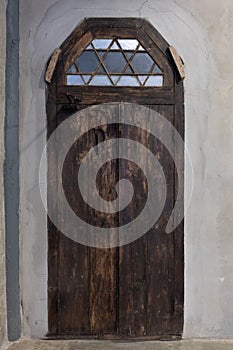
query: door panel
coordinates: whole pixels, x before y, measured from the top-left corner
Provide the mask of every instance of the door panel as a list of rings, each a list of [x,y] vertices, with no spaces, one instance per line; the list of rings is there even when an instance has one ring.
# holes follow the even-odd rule
[[[184,231],[183,222],[169,235],[164,231],[177,199],[183,203],[183,175],[179,178],[172,158],[165,146],[151,134],[141,128],[120,124],[102,125],[89,131],[73,144],[65,159],[62,175],[63,188],[68,202],[76,215],[91,225],[108,228],[124,226],[139,216],[147,201],[148,184],[145,172],[134,162],[123,159],[115,159],[103,165],[98,173],[96,183],[100,196],[108,201],[116,199],[117,194],[115,188],[119,180],[126,179],[130,181],[134,189],[133,198],[129,205],[118,213],[108,214],[94,209],[87,205],[82,197],[78,184],[78,174],[81,163],[88,151],[102,142],[115,138],[130,139],[142,144],[155,155],[161,166],[165,175],[167,192],[164,208],[160,218],[148,232],[132,243],[112,249],[99,249],[85,246],[73,241],[60,232],[48,218],[48,309],[49,337],[103,337],[139,339],[165,339],[182,335],[183,325],[184,275]],[[105,103],[111,103],[112,107],[109,113],[115,113],[119,120],[122,112],[133,113],[141,113],[137,105],[149,107],[146,113],[158,112],[170,122],[184,139],[184,127],[183,84],[172,59],[169,55],[169,45],[156,30],[145,19],[121,18],[85,19],[61,45],[61,52],[51,82],[48,86],[47,98],[48,138],[62,122],[78,111],[99,104],[99,114],[103,108],[106,114]],[[114,40],[119,37],[131,40],[134,38],[138,40],[143,51],[150,56],[159,68],[163,77],[163,86],[94,86],[82,83],[71,86],[67,85],[67,68],[77,64],[77,60],[95,38]],[[65,146],[63,141],[48,153],[48,208],[53,210],[64,223],[69,225],[61,200],[54,201],[52,197],[58,174],[58,162],[60,150]],[[180,169],[184,169],[184,153],[174,144],[176,162]],[[85,185],[89,200],[93,195],[89,186],[90,174],[87,167],[85,175],[86,180]],[[150,173],[153,180],[157,179],[157,174],[152,172],[152,164],[147,160],[145,167]],[[166,125],[162,123],[156,131],[158,135],[164,135]],[[155,210],[152,206],[147,213],[147,219],[153,217]],[[141,75],[144,70],[143,63],[140,68],[141,72],[131,72],[134,77]],[[162,197],[162,188],[157,185],[156,192],[158,198]],[[124,102],[134,103],[134,110],[130,111],[131,105],[125,106]],[[122,55],[128,54],[133,59],[128,49],[123,49]],[[178,188],[181,188],[181,197],[177,198]],[[183,206],[177,215],[183,217]],[[79,68],[75,67],[76,75],[80,76]],[[95,71],[100,66],[95,66],[92,73],[98,75]],[[86,228],[84,233],[88,238],[90,234]],[[109,155],[113,154],[113,150],[108,148]],[[78,125],[71,125],[73,131]],[[151,65],[149,75],[153,74]],[[102,49],[94,54],[101,54]],[[123,76],[127,71],[120,71]],[[140,222],[138,229],[143,228]],[[146,152],[142,157],[146,160]]]
[[[73,241],[59,233],[58,252],[59,250],[58,265],[58,327],[57,331],[59,334],[82,335],[92,335],[106,333],[114,334],[116,331],[116,313],[117,294],[116,283],[117,263],[118,249],[107,249],[103,250],[84,246]],[[83,158],[89,150],[101,142],[117,136],[117,126],[114,124],[93,129],[83,135],[71,148],[64,163],[63,172],[63,186],[66,197],[71,207],[77,215],[85,221],[95,226],[107,227],[118,226],[119,219],[117,214],[104,214],[89,207],[84,201],[79,190],[77,181],[79,168]],[[98,176],[97,185],[103,198],[110,201],[114,196],[112,190],[117,182],[118,173],[117,162],[113,161],[100,169]],[[69,117],[69,112],[61,112],[57,114],[58,125],[64,120]],[[89,174],[87,168],[86,175],[86,184],[88,187],[88,180]],[[62,208],[59,208],[60,215],[62,215]],[[91,197],[93,193],[88,192],[88,196]],[[66,223],[66,217],[62,218]],[[111,155],[112,150],[108,149]]]
[[[180,288],[176,289],[177,281],[177,253],[182,255],[182,226],[180,230],[180,237],[177,237],[177,230],[169,235],[165,233],[165,228],[172,211],[176,199],[174,162],[163,144],[149,133],[138,127],[121,124],[103,125],[91,130],[74,143],[67,155],[64,165],[62,178],[64,191],[71,207],[77,215],[87,222],[95,226],[106,227],[115,227],[124,225],[131,221],[138,216],[146,203],[148,186],[145,174],[135,163],[121,159],[110,161],[99,170],[97,181],[97,187],[101,196],[106,200],[115,200],[115,186],[121,178],[130,180],[134,189],[134,196],[128,207],[116,214],[106,214],[89,207],[83,200],[77,183],[79,167],[87,152],[99,143],[115,137],[134,140],[148,148],[155,154],[163,168],[165,174],[167,186],[167,198],[163,212],[158,221],[150,231],[134,242],[125,246],[109,249],[100,249],[87,247],[72,241],[61,233],[57,233],[57,270],[57,293],[54,297],[57,301],[57,327],[55,333],[68,336],[91,335],[107,335],[129,337],[149,337],[172,334],[179,335],[182,322],[182,293],[183,289],[182,273],[179,277]],[[174,105],[150,105],[148,111],[155,110],[174,124]],[[61,108],[57,114],[57,126],[74,112]],[[58,215],[63,215],[62,208],[58,204]],[[50,241],[55,240],[51,236],[56,232],[54,227],[50,234]],[[122,107],[113,109],[118,113],[122,112]],[[151,164],[146,162],[147,170],[151,170]],[[88,189],[88,168],[86,178],[86,184]],[[159,199],[161,189],[157,188],[157,194]],[[153,208],[146,214],[153,215]],[[53,154],[49,161],[54,162]],[[89,107],[84,104],[81,109]],[[108,149],[110,156],[112,150]],[[90,199],[93,193],[89,193]]]
[[[174,233],[168,235],[165,232],[165,228],[174,206],[176,194],[174,190],[175,186],[175,175],[174,162],[165,147],[154,136],[139,128],[124,126],[120,128],[120,137],[132,139],[143,144],[154,153],[162,166],[166,177],[167,189],[167,198],[163,213],[159,220],[146,235],[131,244],[119,248],[120,263],[119,264],[119,292],[120,306],[119,310],[120,320],[120,332],[126,336],[152,336],[156,334],[174,334],[179,333],[179,328],[175,325],[176,317],[175,309],[176,297],[174,288],[175,286],[175,238]],[[131,202],[127,209],[128,211],[126,215],[130,222],[134,218],[135,206],[143,206],[144,198],[146,195],[146,183],[140,174],[137,165],[135,164],[130,167],[121,168],[120,176],[128,178],[133,184],[134,178],[138,179],[135,185],[138,194],[136,203]],[[156,111],[173,123],[174,121],[174,110],[173,106],[165,106],[150,106],[150,108]],[[125,214],[120,213],[119,218],[120,222],[120,226],[124,224]],[[157,188],[157,195],[160,199],[160,188]],[[151,166],[148,160],[147,165],[148,170],[150,171]],[[153,216],[153,207],[148,214]],[[161,126],[161,134],[163,131],[163,126]],[[133,111],[130,113],[135,113],[135,106]]]

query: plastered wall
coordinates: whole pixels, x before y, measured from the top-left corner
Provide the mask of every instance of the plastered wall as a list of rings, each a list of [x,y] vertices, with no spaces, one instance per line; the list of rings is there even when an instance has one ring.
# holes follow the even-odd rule
[[[4,143],[4,130],[5,108],[5,70],[6,48],[6,21],[5,4],[5,0],[0,0],[0,48],[1,46],[0,55],[0,199],[1,197],[0,204],[0,348],[6,339],[6,296],[5,281],[6,283],[5,274],[5,231],[4,208],[4,195],[3,182],[4,160],[5,156]]]
[[[59,46],[81,20],[85,17],[146,17],[159,31],[169,43],[175,47],[184,60],[186,67],[185,91],[186,143],[192,159],[194,172],[194,183],[192,199],[185,219],[185,311],[184,338],[233,338],[233,253],[233,156],[233,115],[232,110],[233,80],[232,57],[233,49],[232,0],[164,0],[132,1],[120,0],[116,1],[98,0],[20,0],[20,188],[21,280],[21,290],[23,317],[23,335],[31,337],[43,337],[47,331],[47,245],[46,214],[40,201],[38,171],[41,154],[45,144],[46,126],[44,70],[48,59],[54,49]],[[186,177],[186,192],[190,185],[190,179]]]

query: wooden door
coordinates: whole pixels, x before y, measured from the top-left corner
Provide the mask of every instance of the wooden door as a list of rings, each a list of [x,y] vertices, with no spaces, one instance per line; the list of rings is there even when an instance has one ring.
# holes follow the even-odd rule
[[[93,226],[106,227],[119,227],[126,224],[139,215],[147,200],[147,180],[143,171],[135,163],[121,159],[114,159],[103,166],[98,173],[97,187],[101,196],[109,202],[116,198],[115,186],[120,179],[128,179],[132,184],[135,192],[131,203],[121,212],[110,214],[102,213],[88,206],[84,201],[77,185],[78,172],[83,158],[89,150],[102,142],[116,138],[131,139],[142,144],[158,157],[166,178],[167,194],[164,209],[159,219],[148,232],[134,242],[118,247],[101,249],[83,245],[73,241],[57,229],[55,225],[48,218],[48,228],[49,248],[48,255],[49,277],[49,336],[62,337],[78,337],[143,338],[163,338],[178,337],[182,334],[183,318],[183,222],[169,235],[164,232],[177,198],[178,186],[177,173],[173,159],[164,145],[150,133],[138,127],[117,123],[101,125],[84,134],[73,144],[66,157],[63,168],[62,181],[67,200],[75,214]],[[48,138],[57,127],[75,113],[96,104],[100,104],[97,113],[101,113],[102,103],[112,103],[109,113],[119,115],[122,101],[148,106],[147,112],[156,111],[172,124],[183,138],[183,86],[173,63],[166,52],[168,45],[152,27],[145,20],[123,19],[92,19],[79,26],[61,48],[65,52],[61,57],[48,90],[47,103],[48,125]],[[145,49],[150,48],[151,57],[155,56],[163,74],[163,85],[158,87],[100,86],[66,85],[64,78],[64,67],[70,67],[72,63],[67,64],[67,59],[80,47],[74,42],[78,41],[82,48],[79,53],[88,46],[93,38],[106,37],[106,27],[109,28],[108,35],[115,40],[116,36],[132,39],[132,32]],[[56,207],[62,217],[62,208],[51,199],[49,187],[57,175],[56,154],[48,154],[48,206]],[[175,155],[183,165],[183,152]],[[57,153],[63,147],[60,143]],[[137,72],[133,71],[132,75],[136,76]],[[161,191],[158,187],[158,198]],[[147,168],[151,167],[148,161]],[[183,186],[182,179],[179,185]]]

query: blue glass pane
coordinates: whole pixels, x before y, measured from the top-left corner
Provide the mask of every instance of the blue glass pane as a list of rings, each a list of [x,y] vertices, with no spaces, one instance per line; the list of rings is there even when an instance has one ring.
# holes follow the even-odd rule
[[[112,41],[112,39],[94,39],[92,43],[95,48],[98,49],[107,49],[111,43]]]
[[[104,61],[105,66],[110,73],[121,73],[123,70],[126,64],[126,61],[122,53],[120,52],[109,52],[107,56]]]
[[[162,72],[160,68],[156,65],[154,66],[156,67],[154,67],[152,72],[156,74],[162,74]]]
[[[142,85],[144,84],[144,83],[147,78],[147,76],[139,76],[139,79]]]
[[[93,50],[93,48],[91,44],[85,49],[88,50]]]
[[[150,76],[146,83],[145,82],[145,86],[150,86],[159,87],[163,86],[163,76]]]
[[[118,80],[117,86],[140,86],[140,85],[136,77],[132,76],[122,76],[119,81]]]
[[[69,73],[73,74],[78,73],[77,70],[76,66],[74,64],[68,69],[68,73]]]
[[[133,74],[133,72],[130,66],[129,65],[124,73],[125,75],[125,73],[128,74]]]
[[[136,73],[140,74],[149,73],[151,69],[154,62],[150,56],[147,53],[139,52],[138,53],[137,52],[132,60],[132,64]]]
[[[118,39],[118,41],[120,45],[123,50],[136,50],[136,49],[139,44],[138,40],[134,39]]]
[[[84,85],[83,81],[80,75],[67,75],[67,85]]]
[[[112,85],[112,84],[107,75],[97,75],[93,77],[90,83],[90,85],[105,86],[103,85],[108,86]]]
[[[106,73],[102,65],[101,65],[97,72],[99,74],[106,74]]]
[[[116,75],[112,76],[114,75],[111,75],[111,78],[115,85],[121,76]]]
[[[138,51],[145,51],[145,50],[140,44],[140,48],[139,46]]]
[[[97,66],[99,62],[99,60],[94,51],[84,51],[81,55],[77,60],[77,64],[80,72],[87,73],[92,73],[95,69]]]
[[[106,51],[102,51],[98,50],[98,55],[101,57],[103,57]]]
[[[132,51],[128,51],[124,52],[128,60],[131,58],[134,52]]]
[[[86,84],[87,84],[91,76],[92,75],[84,75],[82,76]]]
[[[116,42],[114,42],[113,45],[112,45],[110,50],[120,50],[120,49]]]

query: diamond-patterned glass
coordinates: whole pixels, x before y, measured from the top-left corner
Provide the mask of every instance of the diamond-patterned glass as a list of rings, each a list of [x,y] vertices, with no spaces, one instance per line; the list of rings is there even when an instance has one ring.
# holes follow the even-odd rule
[[[93,51],[84,51],[81,55],[77,60],[77,66],[79,70],[80,73],[89,73],[91,74],[96,68],[99,62],[99,60],[95,52]]]
[[[68,69],[68,73],[73,74],[77,74],[78,72],[76,67],[74,64]]]
[[[133,38],[129,39],[125,39],[121,38],[117,39],[94,39],[86,48],[67,71],[67,85],[81,85],[104,86],[133,86],[137,87],[144,86],[163,86],[163,72],[153,59],[138,40]]]
[[[137,47],[139,43],[138,40],[134,39],[118,39],[118,42],[123,50],[136,50]]]
[[[112,41],[112,39],[97,39],[93,40],[92,44],[94,47],[94,48],[98,50],[99,49],[107,50],[106,49],[108,48]]]
[[[136,74],[149,74],[152,68],[153,63],[154,63],[151,57],[146,53],[142,52],[137,52],[139,53],[136,53],[132,60],[132,64],[134,68]]]
[[[114,73],[118,74],[122,72],[123,72],[124,68],[125,67],[127,63],[126,60],[121,52],[112,52],[110,51],[107,56],[104,60],[104,64],[107,69],[108,72],[110,73]]]

